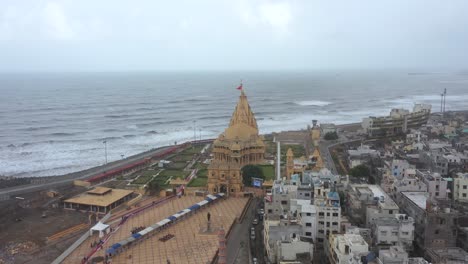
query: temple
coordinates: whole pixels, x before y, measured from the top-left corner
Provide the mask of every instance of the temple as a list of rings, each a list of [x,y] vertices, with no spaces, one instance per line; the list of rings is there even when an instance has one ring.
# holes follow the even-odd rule
[[[228,195],[237,194],[243,191],[242,173],[241,170],[243,166],[251,164],[259,164],[264,162],[265,145],[262,138],[259,134],[256,120],[248,102],[245,93],[241,89],[241,94],[238,102],[230,121],[229,127],[214,141],[213,145],[212,154],[213,158],[208,168],[208,191],[212,193],[222,192]]]

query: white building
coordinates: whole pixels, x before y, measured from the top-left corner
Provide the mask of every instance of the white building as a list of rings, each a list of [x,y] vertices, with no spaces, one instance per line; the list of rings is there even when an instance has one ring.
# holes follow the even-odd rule
[[[317,214],[315,205],[311,204],[311,200],[306,200],[292,199],[290,208],[292,216],[295,214],[300,215],[300,223],[303,228],[303,236],[307,238],[312,239],[312,241],[316,241],[316,235],[317,229],[316,230],[317,221]]]
[[[417,175],[423,180],[427,187],[427,192],[429,192],[431,198],[442,199],[448,199],[448,194],[450,193],[450,189],[447,188],[447,181],[438,173],[432,173],[428,171],[423,171],[417,170]]]
[[[385,249],[391,246],[398,246],[402,247],[405,251],[413,251],[414,230],[415,228],[414,223],[414,219],[404,214],[398,214],[393,217],[389,217],[377,219],[374,223],[372,227],[373,237],[374,241],[372,242],[380,249]]]
[[[408,253],[402,248],[398,246],[393,246],[386,250],[380,250],[379,253],[378,263],[381,264],[430,264],[429,262],[422,258],[410,258],[408,257]]]
[[[322,246],[326,238],[331,234],[336,234],[340,233],[341,219],[341,215],[340,198],[337,192],[329,192],[326,199],[315,199],[314,203],[316,208],[317,214],[317,223],[316,227],[317,231],[316,235],[317,241],[317,246]]]
[[[360,235],[354,234],[339,234],[330,236],[328,251],[328,255],[330,263],[341,264],[362,264],[361,257],[366,256],[369,252],[368,244],[365,241]]]
[[[455,201],[464,202],[468,202],[468,173],[458,173],[456,178],[454,178],[454,184],[453,189],[454,187],[454,192],[453,197]]]

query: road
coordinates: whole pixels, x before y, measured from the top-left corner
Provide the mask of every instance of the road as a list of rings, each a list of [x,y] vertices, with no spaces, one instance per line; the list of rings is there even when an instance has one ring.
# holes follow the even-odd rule
[[[3,189],[0,189],[0,196],[11,195],[18,195],[24,193],[32,192],[63,185],[70,184],[75,180],[80,180],[88,178],[100,173],[110,170],[125,166],[145,158],[150,157],[154,155],[164,151],[170,147],[162,147],[157,149],[156,149],[129,157],[123,160],[119,160],[108,164],[83,171],[76,173],[72,173],[77,176],[71,177],[66,177],[68,176],[60,177],[59,175],[57,180],[40,184],[35,184],[23,185],[15,187]]]
[[[256,228],[256,238],[253,244],[250,238],[250,229],[253,225],[252,224],[254,217],[256,217],[257,206],[259,202],[260,202],[258,198],[254,198],[248,209],[243,221],[240,223],[236,223],[232,230],[227,242],[227,264],[246,264],[251,263],[251,257],[256,256],[252,254],[252,247],[258,247],[256,246],[259,242],[263,248],[263,230],[262,223],[264,223],[260,221]],[[259,247],[254,254],[263,254],[264,250]],[[256,257],[261,260],[262,261],[257,263],[264,263],[262,258]]]

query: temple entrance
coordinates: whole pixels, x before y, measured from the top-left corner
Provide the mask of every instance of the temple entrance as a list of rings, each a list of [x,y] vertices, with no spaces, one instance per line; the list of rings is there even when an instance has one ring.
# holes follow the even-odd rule
[[[221,185],[220,186],[219,191],[220,193],[224,193],[227,194],[227,186],[223,184]]]

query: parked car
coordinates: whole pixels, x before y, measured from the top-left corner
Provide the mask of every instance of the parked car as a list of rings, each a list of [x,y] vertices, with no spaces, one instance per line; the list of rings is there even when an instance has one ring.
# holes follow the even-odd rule
[[[252,260],[253,264],[258,264],[258,262],[257,258],[253,258]]]
[[[250,238],[253,240],[255,240],[255,234],[251,234]]]
[[[254,224],[252,225],[257,225],[258,224],[258,220],[259,219],[255,218],[252,223]]]

